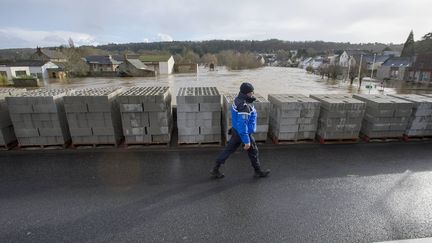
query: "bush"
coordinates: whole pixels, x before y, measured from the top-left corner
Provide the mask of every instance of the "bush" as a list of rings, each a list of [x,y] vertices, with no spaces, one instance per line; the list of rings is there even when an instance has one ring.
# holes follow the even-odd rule
[[[257,59],[255,55],[251,53],[241,53],[230,51],[223,51],[218,54],[217,55],[217,61],[219,65],[223,65],[225,66],[230,70],[235,70],[252,69],[261,67],[262,65]]]
[[[4,86],[8,84],[8,81],[6,76],[0,75],[0,85]]]
[[[313,73],[314,71],[314,70],[312,66],[308,66],[307,65],[306,70],[308,73]]]

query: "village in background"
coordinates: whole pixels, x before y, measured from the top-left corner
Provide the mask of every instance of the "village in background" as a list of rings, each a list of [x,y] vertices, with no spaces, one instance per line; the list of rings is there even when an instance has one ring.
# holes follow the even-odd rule
[[[265,66],[275,66],[305,69],[309,73],[319,75],[323,78],[344,80],[353,83],[355,79],[361,82],[364,78],[381,82],[394,80],[410,82],[428,83],[432,81],[432,32],[425,35],[418,41],[414,41],[414,33],[411,31],[404,45],[375,43],[363,44],[339,43],[318,41],[312,42],[291,42],[278,40],[256,41],[227,41],[220,40],[195,42],[185,41],[146,43],[112,44],[101,46],[75,46],[73,40],[69,39],[68,45],[54,47],[0,50],[0,84],[4,86],[38,86],[40,80],[53,79],[71,79],[77,77],[152,77],[177,73],[197,73],[199,64],[209,71],[213,71],[218,66],[224,66],[229,70],[236,70],[257,68]]]

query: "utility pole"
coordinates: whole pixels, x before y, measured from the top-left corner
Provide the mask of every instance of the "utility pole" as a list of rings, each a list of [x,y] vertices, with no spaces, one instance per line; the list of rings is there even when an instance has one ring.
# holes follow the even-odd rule
[[[359,90],[361,87],[361,72],[362,62],[363,54],[361,54],[359,66],[359,71],[358,75],[359,83]]]
[[[348,75],[347,73],[348,78],[350,78],[350,74],[351,62],[351,56],[349,56],[348,59]]]
[[[371,78],[369,82],[369,89],[368,87],[369,91],[369,95],[370,94],[372,86],[371,87],[372,78],[373,80],[374,67],[376,59],[376,55],[378,54],[374,53],[374,57],[372,65],[371,74]]]

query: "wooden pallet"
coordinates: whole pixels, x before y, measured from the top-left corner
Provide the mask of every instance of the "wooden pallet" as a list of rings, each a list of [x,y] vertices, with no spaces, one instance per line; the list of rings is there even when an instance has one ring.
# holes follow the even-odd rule
[[[315,141],[315,139],[294,139],[290,140],[282,139],[278,139],[278,137],[276,136],[271,136],[271,140],[273,144],[282,144],[280,145],[287,144],[307,144],[314,143]]]
[[[122,146],[122,147],[127,148],[135,148],[152,147],[159,147],[163,148],[170,147],[170,143],[124,143]]]
[[[380,143],[395,142],[402,141],[403,139],[403,137],[386,137],[372,138],[365,135],[362,135],[361,137],[365,142],[372,143]]]
[[[209,142],[191,143],[183,143],[179,142],[176,144],[180,147],[220,147],[222,146],[222,142]]]
[[[110,143],[106,144],[90,144],[92,143],[86,144],[83,143],[79,144],[71,144],[71,146],[70,147],[74,149],[79,149],[102,148],[118,148],[119,146],[119,144],[114,144]]]
[[[325,139],[321,137],[318,136],[318,140],[320,144],[353,144],[358,143],[359,139],[359,138],[341,139]]]
[[[432,140],[432,136],[412,136],[404,135],[403,138],[403,140],[407,142],[414,141],[428,141]]]
[[[0,145],[0,150],[10,150],[17,146],[18,144],[18,142],[16,141],[12,141],[14,142],[8,143],[10,144]]]
[[[61,149],[65,149],[72,143],[69,141],[65,142],[67,143],[61,144],[54,144],[36,145],[26,145],[18,144],[17,148],[19,149],[26,150],[32,150],[43,149],[47,150],[52,149],[50,150]]]

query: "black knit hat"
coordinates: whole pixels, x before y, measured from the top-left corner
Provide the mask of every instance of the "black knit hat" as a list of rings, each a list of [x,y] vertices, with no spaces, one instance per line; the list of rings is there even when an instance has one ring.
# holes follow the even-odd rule
[[[244,94],[247,94],[254,91],[254,88],[252,84],[247,82],[245,82],[241,84],[240,88],[240,92]]]

